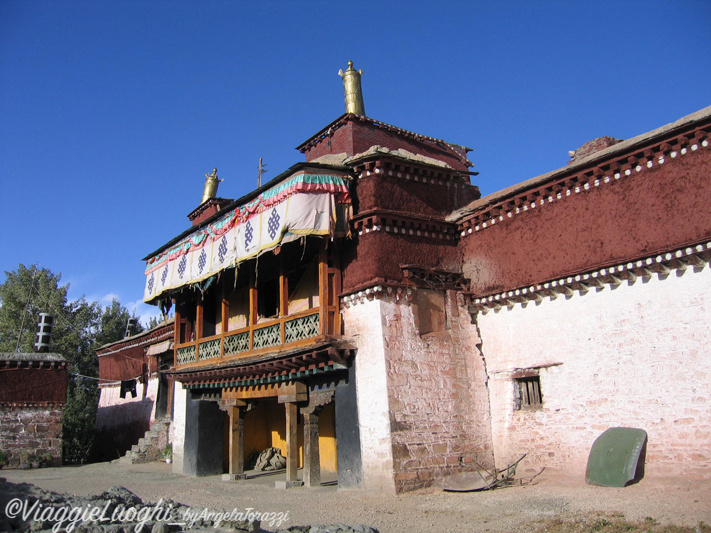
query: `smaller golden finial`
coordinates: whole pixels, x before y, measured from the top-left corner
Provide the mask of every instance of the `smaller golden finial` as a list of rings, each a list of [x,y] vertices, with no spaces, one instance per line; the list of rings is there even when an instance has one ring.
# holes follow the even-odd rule
[[[338,74],[342,76],[345,96],[345,105],[346,113],[350,113],[365,116],[363,96],[361,86],[361,80],[362,70],[356,71],[353,67],[353,62],[349,59],[347,71],[343,72],[340,68]]]
[[[218,179],[217,174],[217,170],[218,169],[214,168],[212,174],[205,174],[206,179],[205,181],[204,190],[200,206],[205,202],[211,198],[215,198],[217,192],[218,186],[220,182],[225,181],[222,179]]]

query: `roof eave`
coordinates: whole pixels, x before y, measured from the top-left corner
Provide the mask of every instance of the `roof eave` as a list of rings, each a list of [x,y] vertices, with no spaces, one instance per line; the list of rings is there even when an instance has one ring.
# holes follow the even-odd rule
[[[566,166],[516,184],[481,198],[454,212],[446,220],[450,222],[459,222],[471,216],[477,211],[523,191],[543,184],[565,175],[574,173],[585,167],[593,166],[622,153],[634,150],[656,139],[677,134],[695,124],[702,123],[711,119],[711,105],[696,112],[681,118],[674,122],[653,130],[620,142],[585,157]]]

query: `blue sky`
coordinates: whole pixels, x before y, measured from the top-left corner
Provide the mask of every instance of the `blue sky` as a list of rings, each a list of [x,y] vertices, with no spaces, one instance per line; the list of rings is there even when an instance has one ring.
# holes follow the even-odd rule
[[[0,4],[0,214],[5,233],[0,255],[1,272],[36,263],[62,275],[63,282],[71,284],[70,297],[108,302],[113,296],[144,318],[155,309],[140,303],[144,282],[142,258],[190,226],[186,215],[199,204],[205,175],[215,167],[223,180],[218,195],[236,199],[254,188],[259,157],[268,165],[267,180],[304,158],[294,148],[344,112],[342,86],[337,73],[351,59],[364,73],[362,82],[367,116],[416,132],[473,148],[470,158],[480,174],[472,179],[487,194],[567,164],[567,152],[600,135],[629,138],[673,121],[711,104],[711,4],[703,0],[648,1],[371,1],[358,2],[324,1],[63,1],[3,0]]]

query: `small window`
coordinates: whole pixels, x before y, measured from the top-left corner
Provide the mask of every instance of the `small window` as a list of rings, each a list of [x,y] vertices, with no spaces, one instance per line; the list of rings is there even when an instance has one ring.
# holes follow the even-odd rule
[[[540,384],[540,377],[537,375],[528,377],[516,378],[514,381],[514,402],[516,410],[529,409],[539,409],[542,405],[542,398]]]

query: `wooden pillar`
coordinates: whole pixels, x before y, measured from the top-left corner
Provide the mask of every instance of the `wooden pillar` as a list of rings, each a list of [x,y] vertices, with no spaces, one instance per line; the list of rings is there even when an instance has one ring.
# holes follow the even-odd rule
[[[287,449],[286,482],[288,483],[297,481],[297,471],[299,459],[298,448],[297,423],[297,414],[298,416],[297,404],[292,402],[285,403],[286,413],[286,443]]]
[[[239,400],[231,399],[224,399],[220,401],[220,409],[227,412],[229,416],[229,445],[228,473],[222,476],[223,481],[242,479],[244,475],[244,418],[246,403]]]
[[[307,406],[302,407],[300,411],[304,420],[304,465],[303,476],[304,484],[308,487],[319,487],[321,483],[319,439],[319,420],[320,414],[324,406],[333,401],[334,395],[334,391],[312,391],[309,396],[309,402]]]
[[[321,482],[320,469],[319,436],[319,416],[318,412],[304,412],[304,461],[303,480],[306,487],[319,487]]]
[[[203,336],[203,322],[204,306],[202,300],[198,300],[196,311],[195,336],[195,352],[196,356],[195,361],[198,362],[199,358],[200,341]]]
[[[254,327],[257,323],[258,305],[258,294],[256,284],[257,280],[256,271],[256,261],[255,264],[255,270],[250,270],[249,293],[249,312],[248,321],[250,341],[249,342],[249,349],[252,350],[254,343]]]
[[[228,332],[229,314],[229,303],[227,285],[226,279],[224,277],[221,281],[221,296],[220,315],[222,340],[221,341],[221,356],[224,356],[224,335]]]
[[[229,436],[229,464],[228,473],[234,475],[240,475],[244,473],[244,459],[243,428],[243,423],[242,408],[234,406],[229,408],[230,429]]]
[[[182,342],[181,336],[182,320],[182,315],[178,306],[175,298],[173,298],[173,305],[175,309],[174,326],[173,353],[173,366],[177,366],[177,349],[178,345]]]
[[[326,245],[324,244],[319,254],[318,265],[319,295],[319,307],[320,311],[319,322],[319,334],[324,335],[328,332],[327,328],[328,290],[328,266]]]

